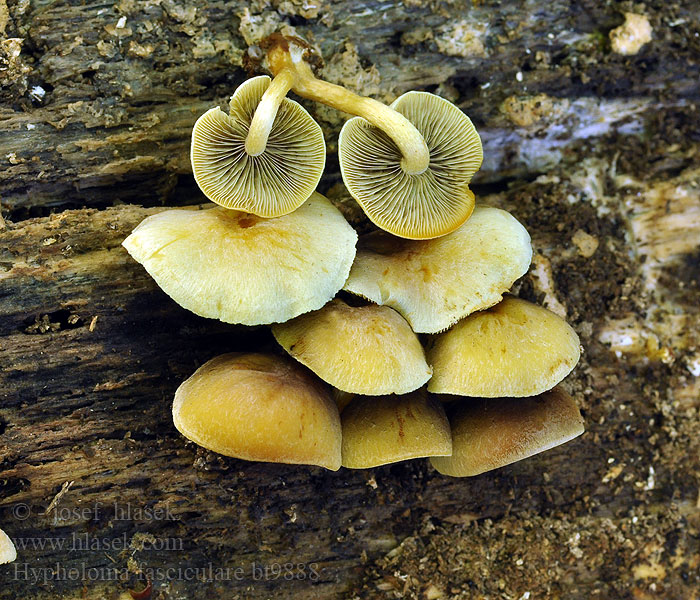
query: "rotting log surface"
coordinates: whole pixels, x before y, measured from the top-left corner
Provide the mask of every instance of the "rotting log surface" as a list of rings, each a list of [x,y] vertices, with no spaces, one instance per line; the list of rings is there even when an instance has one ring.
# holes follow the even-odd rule
[[[697,3],[553,2],[474,3],[368,2],[210,2],[30,3],[0,2],[0,142],[0,195],[6,221],[0,234],[0,524],[20,545],[18,563],[0,568],[0,598],[113,598],[138,583],[138,570],[196,568],[202,571],[154,571],[154,598],[425,598],[694,598],[700,585],[699,399],[700,241],[700,29]],[[566,315],[581,337],[585,356],[566,384],[582,408],[588,430],[581,438],[538,457],[466,481],[440,477],[422,460],[362,472],[248,463],[216,456],[184,441],[171,426],[170,405],[174,389],[201,363],[225,350],[275,348],[267,328],[245,329],[199,318],[175,306],[119,245],[139,220],[162,205],[202,202],[191,180],[187,153],[190,128],[199,113],[224,100],[245,76],[239,65],[247,44],[285,25],[314,40],[326,58],[326,77],[387,101],[408,89],[433,90],[455,101],[472,117],[484,139],[486,162],[474,185],[482,202],[510,209],[531,232],[536,253],[532,269],[515,291]],[[329,144],[328,168],[320,189],[331,196],[362,231],[366,226],[340,186],[334,147],[342,116],[307,104],[324,128]],[[655,38],[633,57],[611,54],[607,33],[622,23],[624,10],[646,13]]]

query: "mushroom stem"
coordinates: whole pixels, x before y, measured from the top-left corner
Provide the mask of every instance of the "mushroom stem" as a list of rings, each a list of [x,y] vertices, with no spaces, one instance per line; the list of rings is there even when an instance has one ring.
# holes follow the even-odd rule
[[[282,69],[274,78],[263,95],[255,111],[245,143],[245,150],[248,155],[255,156],[262,154],[265,150],[270,133],[280,105],[291,88],[295,79],[295,73],[289,69]]]
[[[310,66],[304,59],[305,49],[295,44],[293,40],[285,39],[286,44],[278,43],[267,54],[268,66],[276,80],[278,75],[290,70],[295,73],[291,89],[298,95],[311,100],[317,101],[347,113],[364,118],[391,138],[402,153],[401,167],[408,175],[417,175],[425,171],[429,166],[430,156],[427,145],[422,135],[410,121],[399,112],[382,103],[367,97],[360,96],[340,86],[318,79],[314,76]]]

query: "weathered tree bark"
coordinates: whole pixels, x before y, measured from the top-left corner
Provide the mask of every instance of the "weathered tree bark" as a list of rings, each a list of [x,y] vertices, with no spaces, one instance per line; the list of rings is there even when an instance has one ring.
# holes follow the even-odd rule
[[[697,3],[493,2],[205,2],[34,3],[0,2],[0,161],[0,200],[5,218],[0,237],[0,525],[18,544],[19,559],[0,568],[0,598],[112,598],[152,578],[154,598],[474,598],[692,598],[700,583],[700,332],[700,29]],[[532,269],[514,291],[564,314],[580,334],[585,356],[565,384],[582,407],[588,431],[579,439],[535,458],[465,481],[441,477],[423,460],[365,471],[327,472],[321,469],[250,463],[220,457],[189,444],[171,427],[170,406],[175,387],[202,362],[225,351],[276,348],[267,328],[235,327],[196,317],[174,304],[119,245],[135,225],[159,205],[203,202],[192,181],[188,155],[190,127],[206,108],[223,102],[245,75],[240,66],[243,53],[262,36],[285,26],[315,42],[326,59],[325,77],[386,101],[411,88],[435,91],[458,103],[473,119],[484,140],[486,163],[474,183],[480,201],[510,210],[531,232],[536,253]],[[327,172],[320,186],[363,231],[367,226],[341,186],[334,150],[343,115],[306,103],[323,127],[330,147]],[[632,57],[612,53],[607,36],[629,10],[649,16],[654,38]]]

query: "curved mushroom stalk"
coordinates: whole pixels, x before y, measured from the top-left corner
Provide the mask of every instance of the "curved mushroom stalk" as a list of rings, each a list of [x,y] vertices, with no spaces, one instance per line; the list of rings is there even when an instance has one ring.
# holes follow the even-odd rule
[[[350,119],[343,127],[339,141],[339,155],[341,171],[346,186],[370,219],[379,227],[395,235],[410,239],[428,239],[438,237],[454,231],[470,217],[475,205],[475,198],[468,185],[473,175],[481,166],[483,155],[481,141],[470,119],[450,102],[432,94],[421,92],[408,92],[397,99],[391,106],[412,122],[424,137],[430,156],[429,166],[423,173],[411,174],[400,168],[402,159],[382,130],[363,118]]]
[[[307,60],[308,46],[301,40],[275,34],[268,39],[267,67],[277,77],[284,77],[298,95],[317,101],[356,116],[344,125],[339,142],[339,154],[342,176],[351,194],[376,225],[398,236],[411,239],[429,239],[451,232],[468,219],[474,207],[474,196],[467,186],[483,159],[481,141],[471,121],[458,108],[438,96],[422,92],[410,92],[397,99],[390,107],[372,99],[359,96],[339,86],[316,79]]]
[[[271,84],[269,76],[260,76],[248,80],[238,87],[231,99],[228,116],[217,107],[209,110],[197,120],[192,132],[191,159],[195,180],[207,198],[226,208],[239,210],[266,218],[282,216],[290,213],[302,205],[315,189],[325,166],[325,142],[320,127],[300,104],[284,97],[288,89],[288,78],[277,78]],[[251,136],[249,132],[254,126],[257,133]]]
[[[417,175],[426,171],[430,162],[428,148],[421,132],[400,112],[373,99],[357,95],[342,87],[316,78],[307,60],[309,56],[309,46],[302,39],[274,34],[267,39],[267,67],[276,78],[285,77],[291,79],[291,89],[299,96],[325,104],[344,112],[364,118],[385,133],[396,145],[400,152],[400,169],[408,175]]]

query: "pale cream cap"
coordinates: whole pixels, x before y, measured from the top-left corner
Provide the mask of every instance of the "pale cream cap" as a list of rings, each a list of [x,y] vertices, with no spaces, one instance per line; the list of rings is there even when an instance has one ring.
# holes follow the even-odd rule
[[[284,321],[321,307],[333,297],[345,282],[355,255],[356,234],[337,209],[322,195],[314,193],[303,206],[293,213],[274,219],[264,219],[248,214],[216,207],[206,210],[170,210],[146,218],[123,243],[133,258],[142,264],[163,290],[180,305],[199,315],[232,323],[255,325]]]
[[[359,250],[344,289],[374,302],[392,307],[405,317],[415,332],[432,333],[443,331],[467,315],[498,303],[516,280],[527,272],[532,256],[530,237],[525,229],[512,215],[500,209],[489,207],[477,207],[469,220],[454,232],[434,240],[418,241],[399,240],[381,232],[371,234],[360,239]]]

